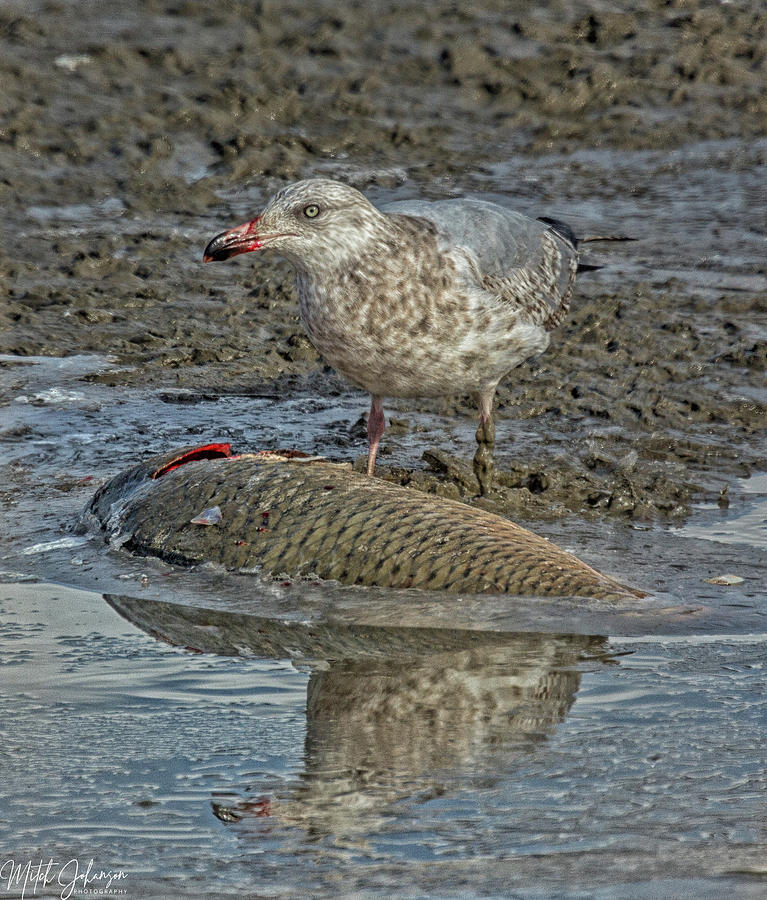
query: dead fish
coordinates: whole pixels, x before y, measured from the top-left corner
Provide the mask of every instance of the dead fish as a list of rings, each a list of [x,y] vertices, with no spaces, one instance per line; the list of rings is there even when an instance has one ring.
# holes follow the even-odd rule
[[[264,575],[297,577],[310,576],[343,584],[434,590],[452,592],[585,597],[610,600],[635,599],[645,595],[604,575],[549,541],[495,514],[356,473],[348,466],[302,456],[299,452],[233,455],[230,444],[215,443],[156,456],[116,476],[99,489],[86,511],[85,519],[106,533],[108,540],[136,554],[156,556],[170,563],[189,565],[210,561],[232,570],[254,570]],[[222,517],[215,528],[201,528],[190,523],[200,510],[219,507]]]

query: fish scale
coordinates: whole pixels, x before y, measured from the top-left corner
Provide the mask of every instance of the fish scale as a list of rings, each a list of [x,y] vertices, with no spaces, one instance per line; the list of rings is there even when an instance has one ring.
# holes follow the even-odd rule
[[[274,576],[311,576],[346,584],[439,590],[454,593],[497,593],[625,599],[642,595],[597,571],[545,539],[501,517],[456,501],[440,498],[354,472],[350,467],[323,461],[286,460],[257,455],[231,456],[228,445],[213,445],[208,458],[200,447],[155,457],[112,479],[97,492],[87,511],[87,518],[128,550],[182,564],[214,562],[230,569],[255,570]],[[221,520],[208,526],[190,521],[216,505],[221,509]]]

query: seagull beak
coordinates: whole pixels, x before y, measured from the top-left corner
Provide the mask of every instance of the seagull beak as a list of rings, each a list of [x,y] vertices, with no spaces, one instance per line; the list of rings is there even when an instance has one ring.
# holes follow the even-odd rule
[[[260,215],[254,219],[241,225],[221,233],[212,239],[205,248],[203,256],[203,262],[222,261],[243,253],[259,250],[269,238],[275,236],[265,236],[259,233]]]

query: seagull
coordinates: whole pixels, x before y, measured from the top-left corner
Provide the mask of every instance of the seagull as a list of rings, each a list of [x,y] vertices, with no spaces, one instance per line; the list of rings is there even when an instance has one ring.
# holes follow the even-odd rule
[[[278,192],[256,218],[214,236],[205,249],[203,262],[220,261],[251,251],[272,250],[295,267],[300,315],[309,338],[326,362],[372,397],[367,429],[368,441],[367,474],[373,476],[378,447],[385,428],[383,404],[386,397],[412,398],[472,394],[479,407],[478,445],[473,464],[481,495],[487,494],[492,484],[494,436],[493,403],[499,381],[524,361],[546,350],[552,330],[561,323],[568,310],[578,267],[577,239],[568,225],[553,219],[534,219],[500,205],[479,199],[407,200],[376,207],[360,191],[336,180],[313,178],[291,184]]]

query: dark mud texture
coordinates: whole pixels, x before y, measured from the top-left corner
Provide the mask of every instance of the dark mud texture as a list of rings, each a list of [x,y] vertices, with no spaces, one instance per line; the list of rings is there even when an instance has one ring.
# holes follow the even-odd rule
[[[200,253],[210,236],[256,212],[262,200],[286,182],[317,173],[347,179],[377,199],[485,193],[531,214],[558,214],[582,232],[636,230],[639,242],[592,251],[605,268],[580,280],[572,311],[543,358],[518,369],[499,389],[497,490],[481,505],[525,518],[583,512],[634,517],[683,516],[693,500],[722,498],[734,479],[764,467],[767,281],[765,200],[767,22],[756,4],[649,1],[630,4],[392,3],[277,2],[39,2],[6,2],[0,11],[0,189],[2,201],[0,352],[22,355],[110,354],[129,369],[101,377],[118,385],[329,397],[349,388],[317,358],[298,321],[291,269],[272,257],[203,268]],[[380,475],[442,494],[471,499],[476,489],[464,453],[451,452],[448,438],[415,451],[406,468],[387,467],[387,446],[382,448]],[[401,428],[417,428],[419,408],[470,422],[476,413],[469,398],[430,404],[393,404]],[[361,429],[352,422],[340,458],[353,458],[365,449]]]

